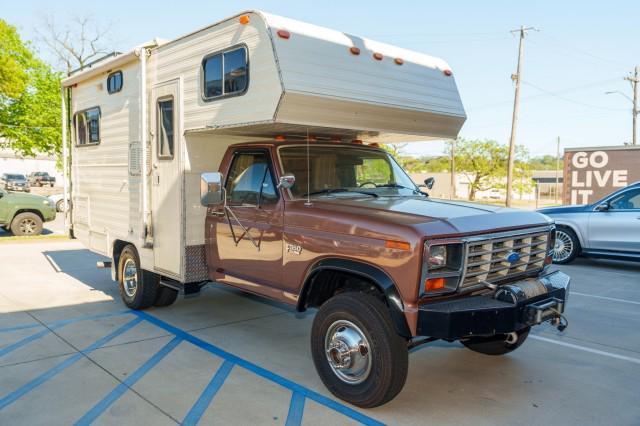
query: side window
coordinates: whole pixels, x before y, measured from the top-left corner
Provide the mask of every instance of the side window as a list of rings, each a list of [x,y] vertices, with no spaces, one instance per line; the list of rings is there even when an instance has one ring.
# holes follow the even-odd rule
[[[74,121],[76,137],[76,146],[82,146],[98,144],[100,141],[100,110],[97,106],[83,111],[77,112],[75,115]]]
[[[174,155],[174,102],[173,97],[158,99],[157,106],[157,136],[157,157],[164,159],[172,159]]]
[[[218,53],[205,57],[202,64],[203,80],[203,96],[205,100],[210,100],[228,95],[239,94],[245,91],[248,85],[248,74],[247,51],[245,47],[240,47],[224,52]]]
[[[640,189],[635,190],[630,190],[612,199],[609,204],[612,210],[640,210]]]
[[[117,71],[108,75],[107,82],[107,90],[109,94],[113,94],[118,92],[122,89],[123,83],[123,76],[122,71]]]
[[[272,204],[277,202],[278,197],[270,170],[270,164],[267,154],[263,152],[257,153],[239,153],[235,155],[230,170],[226,185],[228,203],[238,205],[246,204],[255,205],[259,205]]]

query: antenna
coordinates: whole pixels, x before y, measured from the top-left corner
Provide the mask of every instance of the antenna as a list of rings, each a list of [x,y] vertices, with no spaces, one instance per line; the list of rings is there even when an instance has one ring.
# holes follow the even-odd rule
[[[305,202],[305,206],[310,206],[312,205],[310,201],[310,164],[309,143],[309,130],[307,126],[306,131],[306,149],[307,171],[307,201]]]

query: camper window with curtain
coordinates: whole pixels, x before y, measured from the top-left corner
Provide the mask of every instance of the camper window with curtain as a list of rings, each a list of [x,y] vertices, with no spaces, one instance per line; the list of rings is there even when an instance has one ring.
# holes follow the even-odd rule
[[[89,109],[82,111],[76,113],[74,119],[76,138],[76,146],[94,145],[100,143],[100,110],[97,106]]]
[[[205,100],[210,100],[226,96],[245,93],[248,85],[248,73],[247,50],[245,46],[210,55],[205,57],[202,64],[203,80],[203,96]]]

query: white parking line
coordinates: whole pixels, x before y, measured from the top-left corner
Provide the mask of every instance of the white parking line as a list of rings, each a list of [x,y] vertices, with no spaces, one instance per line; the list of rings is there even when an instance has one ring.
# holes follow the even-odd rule
[[[596,354],[613,358],[631,362],[633,363],[640,364],[640,359],[617,354],[613,353],[590,348],[560,341],[536,335],[529,335],[530,338],[538,340],[563,346],[574,349]]]
[[[618,302],[632,304],[636,305],[640,305],[640,302],[621,299],[617,298],[613,298],[604,296],[600,296],[570,291],[570,295],[576,295],[580,296],[589,297],[606,300]]]

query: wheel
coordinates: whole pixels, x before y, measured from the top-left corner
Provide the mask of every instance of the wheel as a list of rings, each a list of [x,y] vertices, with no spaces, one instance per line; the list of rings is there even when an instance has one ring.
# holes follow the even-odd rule
[[[59,212],[64,212],[64,201],[63,199],[56,201],[56,211]]]
[[[314,318],[311,335],[311,349],[315,367],[321,379],[330,392],[337,397],[357,406],[367,408],[379,406],[393,399],[402,389],[406,380],[408,365],[408,354],[407,341],[396,333],[387,308],[380,300],[370,294],[355,292],[337,294],[322,305]]]
[[[469,349],[475,352],[494,356],[506,354],[513,351],[522,345],[526,339],[530,330],[530,326],[517,332],[517,340],[513,343],[508,343],[506,340],[508,336],[504,334],[488,337],[474,337],[460,341],[462,344]]]
[[[24,212],[26,213],[21,213],[15,216],[11,224],[10,228],[13,234],[17,236],[31,236],[38,235],[42,232],[43,226],[43,221],[37,214],[29,212]]]
[[[157,297],[159,284],[159,279],[156,274],[141,269],[138,255],[136,249],[131,245],[127,245],[121,253],[119,261],[119,288],[121,297],[123,301],[129,308],[136,309],[144,309],[153,305]]]
[[[176,301],[178,295],[178,291],[174,289],[164,286],[160,285],[158,289],[157,296],[153,306],[161,307],[168,306],[172,304]]]
[[[580,243],[574,231],[569,228],[561,227],[556,228],[556,238],[553,250],[553,262],[559,264],[566,264],[574,260],[580,251]]]
[[[50,187],[54,187],[54,183],[52,183],[54,182],[50,183]]]

